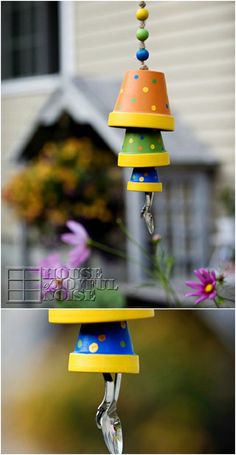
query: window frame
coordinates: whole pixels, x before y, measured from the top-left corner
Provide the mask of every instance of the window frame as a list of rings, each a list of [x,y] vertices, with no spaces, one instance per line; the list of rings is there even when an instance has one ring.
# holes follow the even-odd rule
[[[33,93],[42,92],[49,92],[57,86],[62,77],[73,76],[75,72],[75,54],[74,50],[75,40],[74,19],[75,15],[74,8],[74,2],[70,1],[58,1],[58,18],[59,22],[58,26],[59,30],[59,68],[57,73],[29,76],[21,76],[19,77],[6,79],[1,81],[1,90],[3,96],[13,95],[28,92],[26,93],[35,92]],[[67,52],[69,48],[71,52]]]

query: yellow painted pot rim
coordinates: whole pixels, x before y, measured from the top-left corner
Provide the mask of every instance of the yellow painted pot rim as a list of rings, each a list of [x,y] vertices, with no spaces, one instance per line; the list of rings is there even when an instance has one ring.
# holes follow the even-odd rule
[[[167,131],[174,131],[174,117],[170,115],[158,114],[154,113],[136,112],[130,112],[114,111],[109,114],[108,121],[108,125],[112,127],[118,127],[125,128],[130,127],[145,128],[149,128],[162,130]]]
[[[69,355],[68,371],[73,372],[95,372],[102,373],[106,372],[111,373],[128,373],[139,374],[139,355],[132,355],[98,354],[80,354],[74,352]]]
[[[153,183],[135,182],[129,181],[127,185],[127,190],[132,191],[151,192],[162,192],[162,183],[158,182],[157,183]]]
[[[166,150],[166,152],[148,153],[137,154],[119,153],[118,158],[118,166],[123,167],[146,167],[165,166],[170,164],[169,154]]]
[[[68,309],[54,308],[49,310],[48,314],[50,323],[63,323],[70,324],[93,323],[120,321],[131,320],[154,317],[155,313],[153,309],[77,309]]]

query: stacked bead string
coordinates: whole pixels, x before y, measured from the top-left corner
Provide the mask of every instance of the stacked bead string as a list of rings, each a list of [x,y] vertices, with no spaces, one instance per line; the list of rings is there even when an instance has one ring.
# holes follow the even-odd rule
[[[144,70],[148,70],[148,66],[144,63],[149,57],[149,53],[145,46],[145,42],[148,38],[149,37],[149,33],[147,29],[145,27],[145,21],[148,17],[149,16],[149,12],[144,1],[139,2],[139,8],[136,13],[136,17],[140,22],[139,28],[136,33],[136,37],[140,42],[139,46],[139,50],[136,53],[136,57],[141,63],[140,69]]]

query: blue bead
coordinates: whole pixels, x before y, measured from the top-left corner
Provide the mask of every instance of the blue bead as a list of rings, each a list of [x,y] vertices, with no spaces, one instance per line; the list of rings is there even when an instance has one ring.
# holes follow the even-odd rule
[[[149,53],[147,49],[139,49],[136,53],[136,58],[141,61],[144,61],[148,59],[149,57]]]

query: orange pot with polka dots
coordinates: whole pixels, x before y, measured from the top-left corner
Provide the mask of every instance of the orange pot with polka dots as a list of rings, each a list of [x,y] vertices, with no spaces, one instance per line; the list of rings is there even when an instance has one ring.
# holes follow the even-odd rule
[[[150,70],[128,70],[125,75],[113,112],[109,114],[108,125],[114,127],[120,127],[127,128],[131,127],[138,128],[149,128],[170,131],[174,131],[174,119],[171,114],[167,92],[164,73]]]

